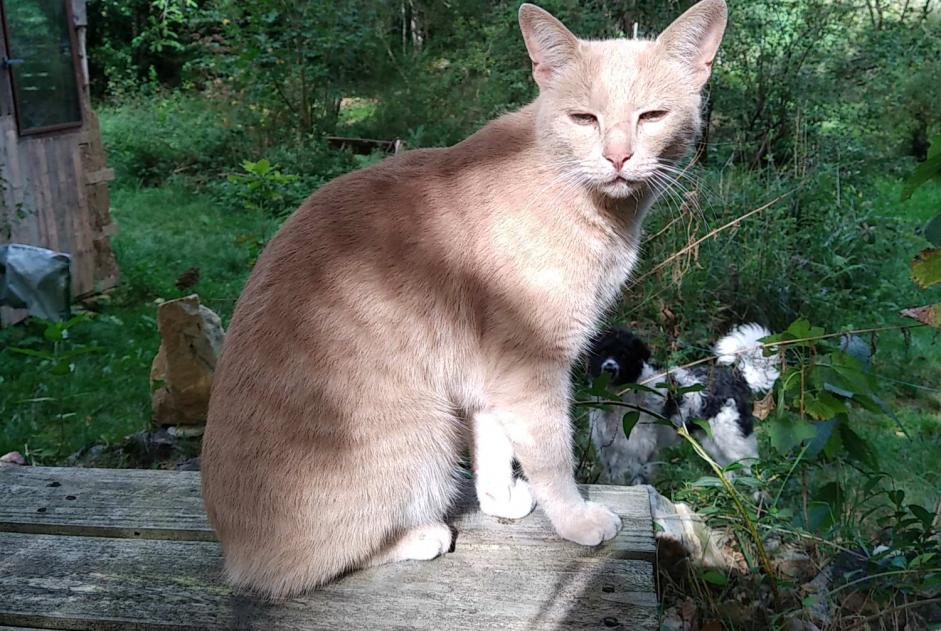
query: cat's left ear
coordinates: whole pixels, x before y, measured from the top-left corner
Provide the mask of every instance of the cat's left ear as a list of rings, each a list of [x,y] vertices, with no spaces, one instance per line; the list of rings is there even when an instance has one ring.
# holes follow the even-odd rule
[[[519,23],[529,55],[533,65],[533,77],[540,88],[545,88],[564,67],[575,59],[578,48],[578,39],[556,18],[546,11],[532,4],[524,3],[519,10]]]
[[[672,23],[657,39],[657,44],[669,55],[689,65],[693,73],[693,77],[698,87],[704,85],[711,73],[711,69],[726,27],[728,11],[725,0],[702,0],[688,10]]]

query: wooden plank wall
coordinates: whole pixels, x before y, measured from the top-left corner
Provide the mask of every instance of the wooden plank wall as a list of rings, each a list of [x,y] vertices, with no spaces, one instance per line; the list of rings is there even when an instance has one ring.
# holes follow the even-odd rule
[[[8,71],[2,70],[0,74],[0,150],[0,243],[24,243],[72,254],[72,291],[75,297],[104,291],[117,283],[118,273],[109,239],[115,231],[109,213],[108,183],[115,175],[106,166],[106,158],[96,115],[91,111],[87,76],[82,72],[81,83],[84,123],[81,128],[35,136],[20,137],[17,130]],[[84,42],[85,19],[84,0],[73,0],[74,21],[78,34],[80,66],[85,57]],[[0,321],[8,322],[19,318],[11,310],[3,310]]]

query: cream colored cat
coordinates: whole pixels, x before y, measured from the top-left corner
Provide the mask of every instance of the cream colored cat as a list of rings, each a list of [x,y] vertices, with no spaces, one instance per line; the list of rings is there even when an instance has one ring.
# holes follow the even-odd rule
[[[484,512],[513,519],[526,516],[537,502],[562,538],[593,546],[615,536],[620,519],[605,507],[583,500],[573,478],[572,435],[569,418],[570,370],[637,260],[642,218],[656,197],[655,178],[684,154],[700,127],[701,93],[726,25],[724,0],[702,0],[654,41],[588,41],[576,39],[555,17],[524,3],[518,17],[541,95],[528,107],[498,119],[451,148],[412,151],[334,180],[317,192],[288,220],[263,253],[237,305],[215,378],[202,457],[204,497],[210,520],[223,544],[227,574],[233,583],[279,598],[322,584],[348,570],[405,559],[430,559],[450,550],[453,535],[443,520],[456,492],[458,459],[472,436],[477,495]],[[512,458],[519,460],[528,480],[513,480]]]

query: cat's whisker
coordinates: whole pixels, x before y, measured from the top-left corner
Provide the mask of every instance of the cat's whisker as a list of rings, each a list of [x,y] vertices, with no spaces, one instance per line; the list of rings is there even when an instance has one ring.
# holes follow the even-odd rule
[[[698,201],[698,195],[695,190],[693,191],[686,189],[684,184],[678,177],[660,170],[657,175],[671,182],[671,187],[675,188],[681,199],[681,211],[685,206],[691,214],[697,216],[701,221],[705,219]]]
[[[683,199],[675,189],[676,183],[665,176],[661,173],[654,171],[651,175],[651,179],[653,183],[658,189],[658,193],[673,215],[681,216],[683,212]]]

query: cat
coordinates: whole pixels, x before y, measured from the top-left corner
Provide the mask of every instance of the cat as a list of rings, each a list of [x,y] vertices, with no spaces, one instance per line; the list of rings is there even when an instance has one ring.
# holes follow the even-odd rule
[[[278,599],[321,585],[347,571],[405,559],[431,559],[451,550],[453,536],[444,519],[457,493],[460,454],[471,447],[477,496],[484,513],[521,519],[539,505],[560,537],[589,547],[613,538],[621,526],[616,513],[582,498],[574,480],[570,418],[570,370],[637,260],[642,219],[658,195],[658,179],[686,154],[700,128],[701,95],[725,28],[727,11],[724,0],[701,0],[654,40],[579,40],[559,21],[536,5],[522,4],[518,18],[540,95],[531,104],[495,120],[459,144],[446,148],[409,151],[328,183],[304,202],[265,248],[238,301],[215,373],[202,454],[203,494],[210,521],[223,547],[227,576],[233,584]],[[513,458],[519,462],[527,479],[514,479]]]

